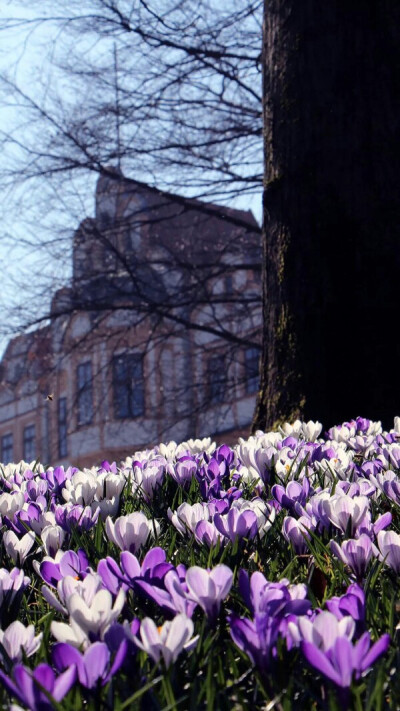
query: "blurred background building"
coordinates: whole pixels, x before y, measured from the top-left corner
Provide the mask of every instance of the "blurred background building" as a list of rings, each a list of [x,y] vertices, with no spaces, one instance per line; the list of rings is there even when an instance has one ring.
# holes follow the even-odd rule
[[[249,430],[257,394],[261,323],[260,230],[251,212],[245,212],[164,193],[124,177],[118,170],[110,169],[98,179],[95,201],[95,217],[84,219],[72,238],[72,282],[54,293],[49,317],[43,326],[10,340],[0,364],[0,453],[2,462],[39,459],[45,463],[92,465],[104,459],[119,459],[160,441],[212,435],[219,441],[230,441]]]

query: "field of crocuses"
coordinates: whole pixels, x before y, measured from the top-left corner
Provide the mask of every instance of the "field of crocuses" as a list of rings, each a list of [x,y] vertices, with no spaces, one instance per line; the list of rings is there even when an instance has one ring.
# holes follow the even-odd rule
[[[89,470],[18,463],[1,468],[0,514],[3,534],[0,567],[0,679],[2,708],[57,709],[164,709],[244,709],[400,709],[400,663],[397,633],[400,593],[400,417],[388,433],[378,423],[360,417],[324,432],[318,422],[286,424],[278,432],[259,432],[231,448],[203,440],[161,444],[117,464],[106,462]]]

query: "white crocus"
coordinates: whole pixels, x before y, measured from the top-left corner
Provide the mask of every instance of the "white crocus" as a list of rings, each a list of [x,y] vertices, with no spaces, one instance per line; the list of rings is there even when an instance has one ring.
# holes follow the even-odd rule
[[[7,493],[3,493],[0,497],[0,516],[6,516],[12,518],[15,513],[23,508],[25,503],[25,495],[21,492],[15,492],[11,494]]]
[[[13,663],[22,661],[24,653],[28,657],[33,655],[39,649],[43,636],[42,632],[35,637],[35,630],[33,624],[26,627],[18,620],[10,624],[5,631],[0,630],[0,643],[8,657]]]
[[[216,448],[216,443],[212,441],[211,437],[207,437],[202,439],[189,439],[183,442],[177,446],[176,452],[176,456],[181,457],[185,452],[189,451],[191,455],[195,455],[205,453],[209,455],[213,453]]]
[[[293,424],[286,422],[281,426],[279,428],[280,431],[285,438],[289,436],[299,438],[302,431],[302,422],[297,419]]]
[[[351,497],[345,494],[338,493],[324,500],[322,505],[325,513],[330,522],[344,533],[346,533],[350,524],[350,534],[353,535],[357,527],[361,522],[369,508],[369,499],[365,496],[357,496]]]
[[[73,646],[86,648],[96,639],[103,640],[108,629],[118,618],[123,608],[125,601],[125,593],[121,588],[114,603],[111,594],[108,590],[102,589],[95,594],[90,605],[86,604],[85,600],[78,593],[74,593],[65,601],[70,617],[70,624],[55,622],[51,623],[51,631],[54,637],[60,642],[66,642]]]
[[[176,455],[177,444],[175,441],[171,441],[167,443],[161,443],[158,445],[158,449],[161,456],[168,460],[170,459],[174,459]]]
[[[238,456],[244,468],[241,468],[239,472],[244,482],[250,484],[259,481],[261,484],[266,472],[274,466],[279,456],[278,451],[273,447],[261,447],[255,438],[251,438],[252,441],[242,441],[236,448]]]
[[[126,483],[125,477],[121,474],[116,474],[106,471],[96,476],[96,488],[95,497],[91,506],[93,511],[100,508],[100,514],[103,520],[108,516],[115,516],[118,512],[121,493]]]
[[[198,522],[202,520],[209,521],[209,512],[207,504],[201,502],[190,505],[190,504],[183,502],[174,513],[169,507],[167,514],[171,522],[178,531],[183,535],[185,535],[189,529],[193,533]]]
[[[148,520],[142,512],[135,512],[128,515],[117,518],[115,524],[108,516],[105,526],[108,539],[123,551],[127,550],[135,554],[146,542],[150,536],[158,535],[160,528],[159,522],[152,520]]]
[[[304,421],[302,424],[302,432],[304,437],[306,441],[312,442],[316,441],[320,434],[322,430],[322,425],[320,422],[311,420],[306,423]]]
[[[147,501],[151,501],[154,496],[154,492],[157,487],[161,486],[167,466],[167,461],[164,457],[158,456],[148,460],[144,466],[134,466],[132,472],[132,491],[133,495],[141,494],[145,499]]]
[[[6,531],[3,536],[3,542],[5,550],[15,564],[22,566],[27,556],[35,543],[35,534],[31,532],[26,533],[20,540],[13,531]]]
[[[67,502],[84,506],[90,505],[94,500],[97,490],[97,485],[96,476],[89,470],[84,471],[86,472],[79,471],[75,473],[71,479],[65,482],[65,487],[62,491],[63,498]]]
[[[66,532],[58,525],[49,525],[42,529],[41,537],[46,554],[47,555],[54,558],[57,551],[61,549],[66,536]]]
[[[46,586],[41,587],[42,595],[51,606],[64,615],[68,615],[67,602],[74,593],[80,595],[84,601],[86,605],[90,606],[96,594],[103,588],[103,584],[101,576],[95,573],[90,573],[82,580],[78,580],[74,577],[68,575],[61,579],[57,584],[57,590],[58,598],[53,590]]]
[[[192,648],[196,642],[198,638],[191,638],[194,628],[192,620],[184,614],[179,614],[171,621],[165,622],[161,627],[157,627],[152,618],[144,618],[140,627],[140,638],[133,635],[133,640],[137,646],[146,652],[155,662],[159,662],[162,657],[167,668],[175,661],[183,649]]]

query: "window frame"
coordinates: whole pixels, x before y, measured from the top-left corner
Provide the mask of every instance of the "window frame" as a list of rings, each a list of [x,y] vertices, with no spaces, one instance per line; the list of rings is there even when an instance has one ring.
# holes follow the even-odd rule
[[[208,398],[211,405],[216,405],[224,403],[227,400],[226,393],[228,382],[226,364],[226,353],[215,353],[207,359],[207,374]],[[221,365],[216,368],[212,366],[212,363],[218,363]],[[218,375],[216,379],[213,378],[214,375]]]
[[[11,432],[1,436],[1,460],[3,464],[13,463],[14,453],[14,442],[13,433]],[[5,454],[9,449],[12,454],[9,456],[5,456]],[[10,442],[10,444],[4,442],[8,439]]]
[[[249,347],[245,349],[244,358],[244,387],[246,395],[252,395],[259,391],[259,369],[260,351],[254,347]],[[255,359],[257,364],[255,370],[254,365]]]
[[[93,397],[93,377],[92,364],[91,359],[78,364],[76,372],[77,384],[77,423],[78,427],[87,426],[92,424],[94,418]]]
[[[29,462],[37,460],[36,445],[36,426],[32,422],[32,424],[25,426],[23,432],[23,458],[25,462]],[[32,450],[31,452],[30,447]]]
[[[114,418],[118,420],[127,419],[134,419],[145,416],[146,408],[144,369],[144,354],[136,352],[130,352],[114,355],[112,361],[113,404],[114,410]]]
[[[68,449],[67,426],[67,396],[63,396],[58,399],[58,457],[64,457],[68,455]]]

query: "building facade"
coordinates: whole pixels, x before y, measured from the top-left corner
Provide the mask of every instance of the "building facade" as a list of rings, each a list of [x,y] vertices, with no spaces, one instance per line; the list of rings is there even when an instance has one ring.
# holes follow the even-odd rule
[[[0,456],[2,462],[40,459],[43,463],[91,465],[105,459],[119,459],[158,442],[213,435],[222,442],[249,431],[258,387],[258,369],[261,316],[260,272],[261,254],[259,229],[252,214],[166,194],[124,177],[112,170],[98,179],[94,217],[83,220],[73,238],[72,278],[69,286],[58,290],[54,295],[48,320],[43,327],[11,339],[0,363]]]

